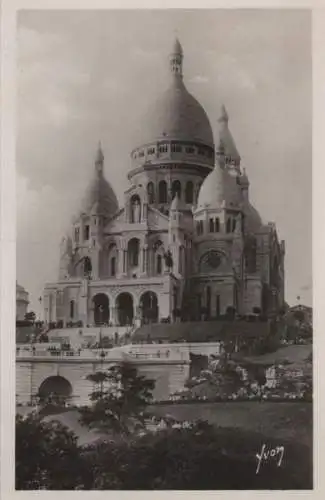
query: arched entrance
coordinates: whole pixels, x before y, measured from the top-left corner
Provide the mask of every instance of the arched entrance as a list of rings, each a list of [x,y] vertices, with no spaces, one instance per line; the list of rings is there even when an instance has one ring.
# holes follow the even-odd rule
[[[41,403],[45,403],[64,404],[72,395],[73,390],[70,382],[66,378],[59,376],[50,376],[43,381],[39,388],[38,393],[39,398]]]
[[[100,294],[96,294],[93,298],[94,310],[94,321],[95,325],[99,325],[108,324],[109,322],[110,317],[109,306],[109,300],[106,294],[102,293],[98,293]]]
[[[148,291],[143,294],[140,299],[141,319],[144,324],[153,323],[157,323],[158,321],[159,308],[158,307],[158,300],[157,296],[154,292]]]
[[[131,325],[133,322],[134,313],[133,306],[133,298],[131,294],[124,292],[117,297],[116,304],[118,320],[119,325],[123,326],[127,325]]]

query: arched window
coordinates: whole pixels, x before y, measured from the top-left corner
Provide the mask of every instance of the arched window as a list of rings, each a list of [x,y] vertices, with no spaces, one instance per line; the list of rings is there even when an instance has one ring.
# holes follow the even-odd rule
[[[162,274],[162,257],[159,253],[157,256],[157,274],[160,275]]]
[[[81,228],[77,227],[75,229],[75,243],[79,243],[80,237],[80,229]]]
[[[115,277],[116,275],[117,270],[118,254],[117,244],[114,242],[109,245],[107,257],[108,269],[108,276],[111,277]]]
[[[138,195],[134,195],[131,199],[131,222],[133,223],[137,223],[141,221],[141,204],[140,199]]]
[[[111,258],[110,265],[110,275],[113,277],[117,276],[116,275],[116,258],[115,256]]]
[[[236,228],[236,219],[233,219],[232,222],[232,232],[234,232]]]
[[[192,181],[188,181],[186,185],[185,196],[185,202],[188,203],[193,203],[193,194],[194,190],[193,183]]]
[[[219,232],[220,230],[220,223],[219,218],[215,218],[215,232]]]
[[[153,182],[149,182],[147,186],[148,203],[151,204],[153,204],[155,200],[154,193],[154,186]]]
[[[167,203],[167,183],[164,181],[160,181],[159,184],[159,203]]]
[[[210,218],[209,221],[209,232],[212,233],[215,231],[214,221],[213,218]]]
[[[181,184],[179,180],[174,180],[172,184],[172,198],[173,200],[177,192],[179,198],[181,198]]]
[[[200,220],[196,222],[196,227],[197,235],[202,235],[203,233],[203,228],[204,230],[203,224],[203,220]]]
[[[227,219],[226,228],[226,232],[229,233],[231,232],[231,218],[229,218]]]
[[[84,240],[87,241],[89,240],[90,232],[90,227],[89,225],[85,225],[84,228]]]
[[[198,183],[196,190],[196,202],[197,202],[201,186],[202,186],[202,182]]]
[[[84,276],[90,276],[92,271],[92,266],[90,258],[87,255],[84,260]]]
[[[159,312],[158,303],[158,299],[157,295],[153,292],[150,291],[143,294],[140,299],[140,303],[141,319],[144,324],[152,323],[156,323],[158,320]]]
[[[70,319],[74,319],[75,306],[75,302],[76,301],[72,300],[70,302]]]
[[[128,246],[128,261],[130,266],[133,267],[137,267],[139,264],[139,251],[140,243],[138,239],[137,238],[133,238],[129,241]]]

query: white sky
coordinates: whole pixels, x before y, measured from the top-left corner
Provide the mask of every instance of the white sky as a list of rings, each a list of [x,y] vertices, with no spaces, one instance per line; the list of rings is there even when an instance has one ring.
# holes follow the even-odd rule
[[[166,87],[168,72],[168,56],[176,31],[182,43],[185,55],[184,66],[185,82],[190,92],[201,102],[208,114],[216,138],[218,113],[222,102],[226,105],[230,118],[230,126],[251,182],[250,197],[264,220],[276,222],[280,238],[286,240],[286,300],[292,304],[300,294],[302,303],[312,304],[311,201],[312,163],[311,152],[312,125],[311,118],[311,21],[309,12],[288,10],[138,11],[29,11],[20,12],[18,19],[18,127],[17,150],[17,279],[31,294],[31,308],[35,310],[45,281],[56,281],[60,238],[68,225],[91,172],[97,143],[101,140],[105,155],[105,171],[120,200],[127,184],[126,174],[130,167],[129,154],[141,129],[151,126],[141,122],[141,116]]]

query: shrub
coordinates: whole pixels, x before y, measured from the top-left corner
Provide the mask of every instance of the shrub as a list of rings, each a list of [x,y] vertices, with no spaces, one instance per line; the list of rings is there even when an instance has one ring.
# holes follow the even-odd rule
[[[200,422],[191,429],[168,429],[154,435],[149,434],[129,443],[101,444],[86,451],[85,456],[89,468],[95,472],[93,489],[151,490],[157,489],[168,490],[199,490],[284,489],[307,489],[312,487],[311,457],[303,446],[284,443],[286,456],[281,467],[277,467],[275,460],[261,465],[260,472],[256,474],[257,463],[256,454],[261,451],[265,438],[262,436],[233,429],[214,429],[204,422]],[[271,439],[267,441],[270,447],[279,445]],[[301,453],[305,453],[305,461],[301,460]]]

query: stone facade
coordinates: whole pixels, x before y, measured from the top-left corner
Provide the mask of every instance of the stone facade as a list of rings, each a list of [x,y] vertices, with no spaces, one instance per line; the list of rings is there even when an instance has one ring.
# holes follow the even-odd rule
[[[249,181],[229,128],[229,119],[226,109],[222,107],[218,128],[218,140],[214,141],[212,129],[206,113],[198,102],[187,90],[183,81],[183,51],[177,40],[170,57],[170,86],[155,104],[143,121],[142,138],[131,154],[132,167],[128,175],[130,186],[125,192],[123,207],[119,207],[113,188],[104,175],[104,156],[100,145],[95,161],[93,179],[82,201],[80,209],[71,222],[71,231],[62,239],[58,281],[45,285],[44,296],[44,316],[47,323],[60,322],[64,326],[71,322],[86,325],[113,324],[117,325],[198,320],[204,317],[219,317],[233,309],[239,314],[261,313],[271,317],[284,305],[284,242],[279,241],[275,225],[263,223],[260,216],[249,200]]]
[[[65,388],[62,392],[62,382],[67,389],[66,395],[70,396],[73,404],[78,406],[89,404],[89,395],[94,388],[93,384],[87,380],[87,376],[99,370],[106,370],[111,366],[124,360],[131,362],[136,367],[139,374],[155,381],[154,398],[158,400],[167,400],[170,394],[183,389],[185,384],[189,377],[190,363],[188,347],[172,345],[156,346],[145,346],[135,351],[128,348],[117,348],[99,352],[88,350],[54,353],[47,350],[47,344],[37,346],[32,352],[30,346],[20,346],[16,354],[16,404],[30,405],[43,389],[47,394],[51,393],[50,385],[55,394],[64,394]],[[99,355],[105,351],[104,359]]]
[[[25,316],[27,312],[29,303],[29,295],[27,291],[20,285],[16,282],[16,319],[17,321],[21,321],[25,319]]]

